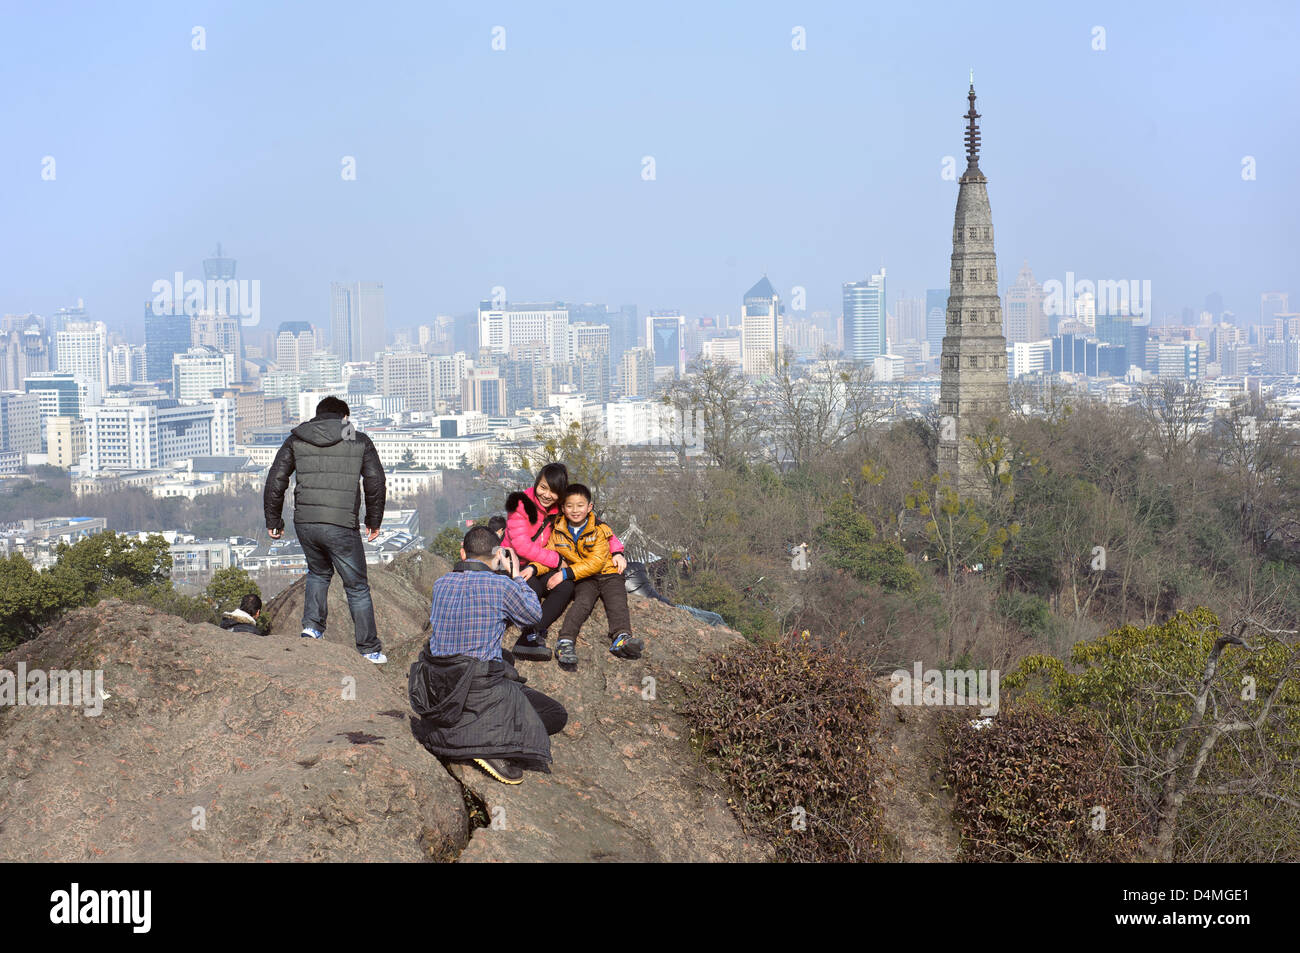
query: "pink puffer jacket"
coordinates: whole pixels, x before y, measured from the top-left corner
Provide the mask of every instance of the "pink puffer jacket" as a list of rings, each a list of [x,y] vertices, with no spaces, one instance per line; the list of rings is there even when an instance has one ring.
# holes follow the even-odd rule
[[[547,548],[554,517],[560,510],[559,503],[544,511],[536,499],[534,488],[510,493],[506,500],[507,526],[501,545],[512,548],[519,556],[521,566],[530,561],[540,563],[552,569],[559,568],[561,559],[557,551]],[[612,533],[609,542],[611,554],[623,553],[623,545]]]

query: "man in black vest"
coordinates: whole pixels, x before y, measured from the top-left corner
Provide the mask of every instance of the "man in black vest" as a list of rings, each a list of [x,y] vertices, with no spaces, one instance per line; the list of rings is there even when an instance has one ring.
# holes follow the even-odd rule
[[[350,412],[347,403],[331,395],[318,402],[315,418],[296,427],[280,449],[270,469],[264,492],[264,516],[271,538],[281,539],[284,524],[281,513],[290,475],[296,473],[294,512],[295,531],[306,558],[308,573],[305,590],[302,637],[323,638],[327,616],[327,594],[333,574],[337,570],[343,582],[354,625],[357,649],[371,662],[386,663],[377,634],[358,517],[364,485],[368,542],[378,537],[385,505],[386,485],[383,467],[371,440],[347,419]]]

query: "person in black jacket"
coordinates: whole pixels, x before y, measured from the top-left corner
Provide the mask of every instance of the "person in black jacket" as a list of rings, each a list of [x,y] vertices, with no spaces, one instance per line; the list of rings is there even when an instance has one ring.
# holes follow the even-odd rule
[[[297,474],[294,495],[294,530],[306,556],[307,571],[301,636],[322,639],[326,627],[328,587],[336,569],[342,579],[354,625],[357,650],[375,664],[387,662],[377,633],[358,518],[364,487],[367,542],[377,539],[385,506],[386,484],[383,467],[373,443],[347,419],[351,410],[345,402],[331,395],[318,402],[315,418],[296,427],[280,449],[270,469],[264,492],[264,519],[272,539],[280,539],[285,525],[281,515],[290,474]]]
[[[261,597],[255,593],[250,593],[243,597],[237,609],[224,613],[219,627],[229,631],[260,635],[265,635],[260,630],[257,622],[262,605]]]
[[[562,730],[568,718],[564,705],[542,693],[526,687],[501,644],[507,623],[522,627],[539,621],[542,607],[534,591],[518,577],[518,561],[511,550],[500,547],[495,532],[479,525],[465,534],[460,563],[433,584],[430,618],[431,636],[408,674],[408,690],[412,707],[421,720],[417,734],[427,749],[443,758],[474,762],[495,779],[511,785],[522,782],[524,765],[546,766],[551,760],[549,736]]]

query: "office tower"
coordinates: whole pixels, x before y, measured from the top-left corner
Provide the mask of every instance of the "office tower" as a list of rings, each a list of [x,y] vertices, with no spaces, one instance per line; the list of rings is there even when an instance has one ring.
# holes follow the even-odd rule
[[[50,416],[65,416],[82,417],[87,409],[101,401],[103,391],[98,383],[82,379],[77,379],[73,375],[59,372],[44,372],[31,375],[24,379],[24,392],[37,395],[41,433],[45,431],[46,422]]]
[[[155,311],[152,300],[145,304],[145,355],[147,380],[154,382],[159,382],[172,379],[172,360],[175,355],[187,351],[192,344],[191,317],[181,309],[179,295],[170,311]]]
[[[8,452],[39,453],[42,448],[42,436],[40,427],[39,398],[34,394],[16,391],[0,392],[0,451]]]
[[[636,347],[626,351],[620,360],[618,374],[618,387],[621,395],[627,397],[650,397],[653,391],[654,377],[654,357],[649,348]]]
[[[242,380],[243,349],[241,325],[239,316],[211,311],[198,311],[191,318],[191,345],[209,347],[223,354],[232,355],[231,365],[235,375],[232,380]],[[219,261],[232,261],[229,259],[215,259]]]
[[[125,386],[148,380],[145,347],[136,345],[121,344],[110,347],[108,355],[108,387]]]
[[[650,312],[646,317],[646,339],[653,355],[654,367],[670,369],[670,376],[675,379],[681,377],[685,369],[685,316],[679,312]]]
[[[1029,265],[1026,261],[1020,270],[1016,282],[1006,292],[1005,336],[1008,343],[1026,343],[1044,340],[1048,337],[1047,317],[1044,308],[1044,293],[1042,285],[1035,280]]]
[[[228,356],[211,347],[197,346],[190,348],[183,354],[173,356],[173,383],[172,394],[177,400],[194,401],[211,399],[213,389],[225,388],[232,382],[229,375],[231,361]]]
[[[481,301],[478,313],[478,350],[507,355],[512,347],[541,343],[547,348],[549,362],[557,364],[568,362],[570,316],[568,307],[561,302],[506,304],[496,307],[489,301]]]
[[[403,402],[403,408],[408,411],[431,411],[433,407],[432,367],[429,355],[418,351],[386,351],[381,353],[378,362],[378,386],[380,395],[400,398]]]
[[[1224,312],[1224,303],[1222,295],[1218,292],[1212,292],[1206,295],[1204,305],[1204,310],[1210,314],[1212,323],[1218,323]]]
[[[88,319],[83,299],[78,299],[77,304],[70,308],[60,308],[47,319],[45,328],[48,335],[52,338],[70,322],[84,322]]]
[[[844,355],[847,360],[871,364],[878,357],[887,353],[886,332],[886,273],[883,267],[880,272],[865,281],[843,284],[844,344]]]
[[[275,340],[275,362],[279,369],[288,373],[300,374],[305,373],[311,359],[316,352],[316,339],[315,330],[309,322],[293,321],[280,323]]]
[[[1084,291],[1078,295],[1075,304],[1075,322],[1095,332],[1097,317],[1095,293],[1089,291]]]
[[[462,413],[481,412],[490,417],[506,416],[506,382],[501,378],[499,367],[476,367],[467,370],[467,374],[462,383]]]
[[[434,355],[431,362],[431,377],[435,400],[444,400],[459,397],[461,390],[461,382],[465,378],[470,362],[465,352],[459,351],[451,355]]]
[[[103,387],[108,384],[107,355],[107,330],[103,322],[68,321],[56,335],[57,366],[60,371],[71,374],[76,378],[94,382]]]
[[[386,348],[387,335],[383,282],[363,282],[331,283],[331,350],[343,363],[374,360],[375,354]]]
[[[1260,323],[1264,325],[1272,325],[1275,315],[1290,312],[1288,293],[1282,292],[1266,292],[1261,295],[1260,318]]]
[[[973,80],[968,93],[969,105],[965,137],[968,165],[960,180],[954,222],[947,324],[941,357],[939,468],[963,495],[987,498],[992,490],[981,467],[973,437],[980,433],[990,421],[1005,417],[1009,406],[1006,350],[997,280],[993,230],[986,178],[978,166],[979,134]]]
[[[928,289],[926,293],[926,334],[925,338],[929,346],[929,354],[931,358],[937,357],[941,351],[943,339],[946,333],[946,319],[949,288],[941,289]]]
[[[895,301],[893,320],[895,331],[889,336],[891,343],[897,345],[908,340],[920,341],[925,339],[925,303],[923,299],[902,297]]]
[[[574,370],[574,384],[593,401],[605,402],[609,400],[611,391],[610,328],[607,324],[590,324],[582,323],[570,325],[572,363]]]
[[[759,376],[770,374],[774,371],[782,355],[784,311],[780,298],[765,275],[743,295],[741,317],[742,343],[742,369],[744,374]]]

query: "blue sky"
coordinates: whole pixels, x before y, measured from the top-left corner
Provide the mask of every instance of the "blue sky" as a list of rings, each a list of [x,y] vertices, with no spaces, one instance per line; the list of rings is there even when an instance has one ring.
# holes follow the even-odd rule
[[[810,310],[840,310],[840,285],[886,265],[891,299],[945,283],[956,183],[940,177],[944,155],[961,156],[968,68],[974,67],[1003,287],[1027,258],[1038,278],[1151,279],[1156,318],[1219,291],[1240,316],[1257,316],[1261,290],[1300,292],[1300,144],[1297,4],[1030,4],[702,3],[49,3],[20,9],[6,0],[0,24],[0,312],[48,312],[82,297],[94,317],[137,332],[152,283],[179,270],[196,277],[217,240],[239,261],[239,276],[262,280],[262,322],[326,321],[330,280],[383,280],[391,328],[470,310],[500,284],[512,300],[593,301],[736,315],[742,294],[765,270],[779,291],[805,286]],[[342,157],[356,157],[357,180],[341,179]],[[1254,156],[1257,179],[1242,181],[1242,157]],[[56,179],[42,180],[42,157],[54,156]],[[193,26],[205,28],[206,50],[192,50]],[[642,157],[654,156],[656,180],[642,179]],[[805,28],[807,50],[792,50],[793,28]],[[505,50],[491,48],[495,26],[505,27]],[[1105,50],[1094,50],[1094,27],[1105,28]]]

